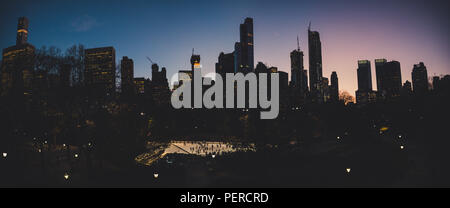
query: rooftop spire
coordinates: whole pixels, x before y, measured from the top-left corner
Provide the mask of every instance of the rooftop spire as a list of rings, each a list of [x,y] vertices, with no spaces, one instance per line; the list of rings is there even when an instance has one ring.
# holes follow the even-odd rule
[[[300,51],[299,40],[298,34],[297,36],[297,50]]]

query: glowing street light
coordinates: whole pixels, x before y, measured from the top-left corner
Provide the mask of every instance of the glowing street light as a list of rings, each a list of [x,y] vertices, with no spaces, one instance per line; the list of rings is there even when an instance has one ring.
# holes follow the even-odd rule
[[[79,155],[78,154],[74,154],[74,157],[77,158],[78,158]]]
[[[41,153],[43,151],[40,149],[38,149],[38,152]]]
[[[214,154],[213,153],[212,158],[215,158],[217,156]]]
[[[404,149],[405,148],[402,144],[400,147],[400,149]]]
[[[346,172],[349,173],[350,173],[351,169],[352,168],[346,168]]]
[[[155,179],[159,177],[159,174],[158,173],[154,173],[153,175]]]
[[[67,173],[64,174],[64,179],[67,180],[69,179],[69,174]]]
[[[66,147],[66,144],[63,144],[63,147]]]
[[[337,136],[337,139],[340,140],[340,136]]]
[[[7,156],[7,152],[3,152],[2,155],[3,158],[6,158]]]

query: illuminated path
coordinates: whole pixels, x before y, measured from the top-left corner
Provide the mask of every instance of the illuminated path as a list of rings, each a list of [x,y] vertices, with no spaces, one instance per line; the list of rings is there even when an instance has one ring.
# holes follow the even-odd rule
[[[212,155],[221,155],[224,153],[229,153],[239,151],[254,151],[255,149],[254,145],[252,144],[247,147],[236,147],[230,143],[220,142],[211,142],[189,141],[171,141],[166,148],[157,148],[157,150],[139,155],[135,158],[135,161],[141,164],[150,165],[156,161],[164,157],[169,154],[181,154],[205,156]]]

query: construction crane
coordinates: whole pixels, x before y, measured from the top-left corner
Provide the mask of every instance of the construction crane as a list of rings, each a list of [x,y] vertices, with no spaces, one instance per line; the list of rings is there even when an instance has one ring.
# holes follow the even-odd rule
[[[146,57],[150,62],[151,64],[155,64],[147,55]]]

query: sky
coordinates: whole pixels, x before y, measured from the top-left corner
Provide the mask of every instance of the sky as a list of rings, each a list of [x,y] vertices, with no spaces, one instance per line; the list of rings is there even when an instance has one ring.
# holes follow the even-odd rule
[[[27,16],[30,22],[28,42],[39,48],[43,46],[56,46],[64,51],[73,44],[82,44],[88,48],[112,46],[116,49],[116,63],[119,64],[123,55],[133,59],[135,64],[135,77],[151,77],[150,62],[145,58],[148,56],[161,67],[166,67],[169,79],[176,71],[190,69],[190,56],[194,47],[196,54],[200,54],[203,74],[213,72],[220,52],[228,53],[233,51],[235,42],[239,41],[239,26],[246,17],[252,17],[254,21],[254,44],[255,64],[260,61],[268,65],[290,73],[290,52],[297,48],[297,35],[300,40],[300,47],[304,52],[305,69],[308,69],[307,27],[311,20],[312,29],[320,33],[322,43],[323,69],[323,76],[330,77],[332,71],[336,71],[339,79],[339,88],[353,94],[357,88],[357,60],[367,59],[371,61],[372,67],[373,88],[376,89],[374,59],[381,58],[400,61],[402,70],[402,81],[411,80],[411,72],[414,64],[424,62],[428,70],[428,76],[450,74],[448,62],[450,53],[449,34],[450,4],[442,0],[369,0],[365,1],[345,0],[286,1],[280,0],[228,0],[224,1],[206,0],[159,0],[155,1],[133,0],[124,1],[114,0],[2,0],[0,8],[0,48],[5,48],[15,44],[17,17]]]

